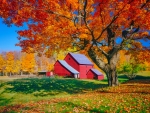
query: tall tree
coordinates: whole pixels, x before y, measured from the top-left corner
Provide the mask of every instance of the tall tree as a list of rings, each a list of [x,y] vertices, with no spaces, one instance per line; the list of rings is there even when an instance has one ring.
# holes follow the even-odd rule
[[[6,24],[10,25],[13,23],[18,26],[22,26],[24,22],[28,22],[28,30],[18,31],[20,43],[17,45],[21,46],[23,51],[32,52],[40,52],[46,50],[46,55],[51,56],[55,52],[60,50],[64,50],[69,47],[76,46],[77,50],[89,55],[91,59],[95,62],[97,66],[103,70],[107,74],[108,82],[109,86],[113,86],[118,85],[118,80],[116,72],[116,68],[117,62],[119,58],[119,51],[123,49],[127,49],[131,48],[138,49],[142,49],[142,45],[140,39],[150,40],[150,38],[148,30],[150,29],[150,20],[149,22],[150,14],[150,0],[0,0],[0,15],[4,20]]]
[[[21,69],[22,71],[26,71],[30,73],[30,74],[34,72],[35,71],[35,67],[36,63],[34,54],[33,53],[27,54],[29,53],[24,53],[22,57],[21,58]]]
[[[6,58],[5,71],[7,74],[8,72],[11,77],[12,73],[14,73],[14,67],[15,63],[14,54],[13,52],[7,52],[6,54]]]
[[[18,58],[18,60],[15,60],[14,66],[13,70],[14,74],[20,74],[21,68],[21,62]]]
[[[2,74],[4,72],[5,64],[5,60],[3,56],[3,55],[0,54],[0,73]]]

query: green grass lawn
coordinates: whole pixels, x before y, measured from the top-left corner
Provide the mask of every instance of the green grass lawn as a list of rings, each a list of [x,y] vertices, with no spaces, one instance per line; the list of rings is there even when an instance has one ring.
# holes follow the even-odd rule
[[[122,112],[126,113],[127,112],[131,112],[148,113],[150,109],[150,76],[142,76],[138,75],[136,80],[131,81],[127,82],[126,76],[119,75],[119,80],[122,84],[116,87],[107,87],[107,79],[101,81],[95,80],[83,80],[67,78],[35,78],[13,79],[4,79],[0,80],[0,112],[65,112],[63,113],[70,112],[93,112],[97,113],[98,112],[106,112],[110,113],[110,112],[114,113],[118,112],[118,113]]]
[[[27,78],[23,79],[16,79],[12,80],[8,79],[2,80],[0,82],[0,106],[4,106],[8,105],[24,103],[32,101],[46,100],[52,98],[63,97],[68,96],[74,94],[81,93],[81,94],[85,92],[94,90],[98,89],[102,87],[106,87],[107,86],[105,81],[102,81],[100,82],[96,80],[83,80],[64,78]]]

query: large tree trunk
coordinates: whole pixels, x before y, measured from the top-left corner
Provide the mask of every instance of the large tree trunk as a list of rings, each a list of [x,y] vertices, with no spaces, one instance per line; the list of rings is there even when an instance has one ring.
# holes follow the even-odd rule
[[[115,68],[113,69],[109,68],[111,69],[107,69],[106,76],[107,74],[108,84],[110,86],[117,86],[119,84],[118,79],[117,72],[116,74],[116,69]],[[111,65],[110,66],[111,68]]]
[[[119,84],[118,79],[117,72],[116,71],[116,67],[119,56],[118,52],[116,52],[113,56],[109,58],[110,57],[107,58],[108,62],[109,63],[105,63],[103,60],[102,61],[100,57],[98,57],[94,51],[90,49],[88,52],[88,53],[90,57],[97,66],[104,71],[107,77],[108,81],[108,86],[117,86]]]

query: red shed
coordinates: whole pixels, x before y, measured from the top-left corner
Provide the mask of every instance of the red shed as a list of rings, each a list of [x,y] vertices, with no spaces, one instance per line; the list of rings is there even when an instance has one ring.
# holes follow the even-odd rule
[[[86,79],[87,77],[87,75],[86,75],[88,71],[92,68],[93,68],[93,64],[86,56],[82,54],[68,53],[64,60],[72,67],[79,72],[79,78],[82,79]]]
[[[90,79],[94,79],[103,80],[104,79],[104,75],[96,69],[93,69],[93,68],[89,70],[87,74],[87,78]]]
[[[69,65],[66,61],[63,60],[59,60],[55,62],[57,63],[54,64],[54,73],[59,75],[60,76],[71,76],[77,78],[78,78],[78,76],[79,72]]]
[[[46,72],[46,76],[51,77],[49,76],[53,76],[53,72],[51,70],[50,72]]]

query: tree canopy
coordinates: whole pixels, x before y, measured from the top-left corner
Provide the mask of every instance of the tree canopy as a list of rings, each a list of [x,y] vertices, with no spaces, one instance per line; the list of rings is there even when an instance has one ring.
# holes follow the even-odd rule
[[[62,50],[65,50],[70,47],[75,47],[77,50],[89,55],[92,60],[105,72],[108,78],[108,82],[110,86],[117,85],[117,81],[116,66],[118,59],[118,52],[123,49],[130,50],[128,49],[136,50],[145,49],[141,43],[141,39],[146,41],[150,39],[150,32],[149,34],[150,26],[150,0],[2,0],[0,3],[0,16],[4,19],[5,23],[9,25],[14,24],[17,26],[22,26],[26,22],[28,26],[28,29],[20,31],[18,31],[19,36],[18,38],[20,41],[18,45],[21,46],[23,51],[30,52],[38,52],[40,53],[44,51],[47,56],[51,56],[55,52]]]

